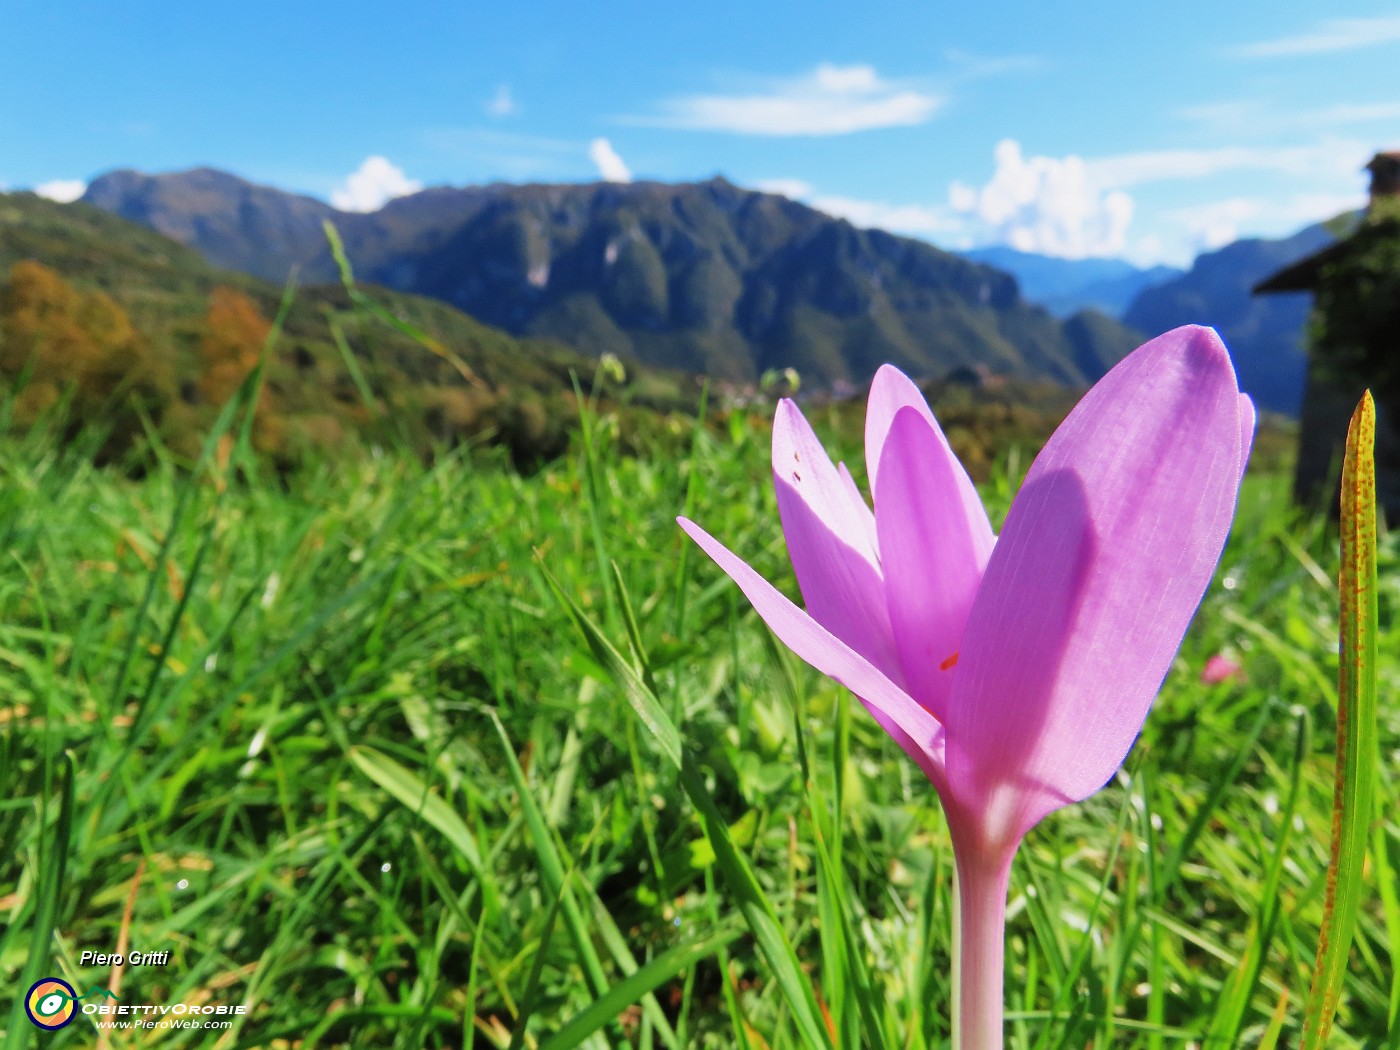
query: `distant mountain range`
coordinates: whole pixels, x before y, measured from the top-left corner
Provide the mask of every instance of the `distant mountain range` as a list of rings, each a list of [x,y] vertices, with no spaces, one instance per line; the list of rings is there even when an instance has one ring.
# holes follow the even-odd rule
[[[1246,239],[1198,256],[1190,270],[1179,278],[1141,292],[1123,315],[1124,323],[1148,332],[1160,332],[1184,323],[1204,323],[1217,328],[1231,352],[1242,387],[1262,408],[1297,416],[1301,403],[1306,371],[1306,326],[1312,299],[1308,293],[1252,295],[1251,287],[1278,270],[1326,246],[1335,239],[1325,224],[1316,224],[1284,239]]]
[[[1029,301],[1045,307],[1057,317],[1066,318],[1087,308],[1115,317],[1121,317],[1138,293],[1183,275],[1182,269],[1165,266],[1139,268],[1122,259],[1110,258],[1069,259],[1019,251],[1006,246],[992,246],[964,252],[965,257],[1008,272],[1017,279],[1022,295]]]
[[[294,267],[304,282],[332,281],[336,275],[321,228],[326,219],[336,224],[360,280],[439,299],[512,334],[556,338],[594,356],[608,350],[649,363],[747,382],[771,368],[793,367],[813,386],[860,384],[887,360],[916,376],[938,378],[960,369],[1087,386],[1142,340],[1140,334],[1099,313],[1078,313],[1063,320],[1025,301],[1013,276],[919,241],[856,227],[779,196],[741,189],[720,178],[692,184],[501,185],[431,189],[395,200],[371,214],[342,213],[318,200],[252,184],[219,170],[201,169],[155,176],[120,170],[96,179],[83,199],[197,249],[208,261],[281,283]]]
[[[565,448],[573,409],[571,375],[589,376],[594,362],[557,342],[518,338],[486,326],[437,300],[376,288],[364,288],[367,299],[456,359],[452,362],[397,327],[378,323],[338,283],[299,287],[267,366],[264,405],[280,433],[274,452],[289,462],[308,448],[339,447],[358,434],[369,444],[404,441],[425,455],[434,443],[493,443],[507,446],[518,465],[535,464]],[[210,264],[192,249],[137,224],[85,204],[60,204],[26,192],[0,193],[0,346],[7,341],[4,291],[16,263],[39,263],[82,294],[103,293],[115,305],[108,313],[128,319],[135,334],[133,359],[156,377],[150,410],[167,446],[184,455],[194,455],[220,405],[205,402],[199,392],[202,341],[210,326],[211,300],[219,290],[233,291],[266,321],[279,312],[281,285]],[[692,411],[699,395],[691,376],[633,367],[626,380],[629,403],[652,409]],[[81,318],[59,318],[32,327],[58,332],[81,331]],[[65,334],[71,381],[80,378],[82,361],[71,356],[78,341]],[[61,298],[50,297],[48,311],[69,308]],[[8,386],[12,371],[0,371],[0,386]]]

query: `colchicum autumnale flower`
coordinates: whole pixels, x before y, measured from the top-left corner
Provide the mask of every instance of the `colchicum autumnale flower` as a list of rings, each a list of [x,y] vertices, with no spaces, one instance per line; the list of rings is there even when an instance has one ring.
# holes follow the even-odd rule
[[[953,1028],[958,1050],[990,1050],[1001,1047],[1005,907],[1011,861],[1025,834],[1048,813],[1097,792],[1126,758],[1218,563],[1231,523],[1256,421],[1252,403],[1240,393],[1227,350],[1213,330],[1187,326],[1153,339],[1120,362],[1076,406],[1037,457],[996,538],[974,487],[914,383],[890,365],[880,368],[871,387],[865,430],[865,454],[875,511],[867,506],[845,466],[834,466],[794,402],[779,403],[773,429],[772,466],[782,527],[806,610],[800,609],[714,538],[685,518],[681,526],[739,586],[769,627],[796,655],[848,688],[928,777],[942,802],[954,848],[957,879]]]

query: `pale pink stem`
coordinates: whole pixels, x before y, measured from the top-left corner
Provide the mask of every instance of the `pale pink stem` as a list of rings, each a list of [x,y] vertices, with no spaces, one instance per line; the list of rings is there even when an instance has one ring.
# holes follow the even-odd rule
[[[956,874],[953,949],[953,1050],[1003,1050],[1003,983],[1006,904],[1013,849],[1009,851],[955,850]]]

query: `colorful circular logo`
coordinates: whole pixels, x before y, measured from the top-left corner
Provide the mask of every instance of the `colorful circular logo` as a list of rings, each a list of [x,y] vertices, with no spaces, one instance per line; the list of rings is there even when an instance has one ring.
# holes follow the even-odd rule
[[[75,1003],[78,997],[73,987],[63,980],[49,977],[41,979],[30,987],[25,999],[26,1013],[31,1022],[39,1028],[52,1031],[65,1027],[73,1020],[76,1013]]]

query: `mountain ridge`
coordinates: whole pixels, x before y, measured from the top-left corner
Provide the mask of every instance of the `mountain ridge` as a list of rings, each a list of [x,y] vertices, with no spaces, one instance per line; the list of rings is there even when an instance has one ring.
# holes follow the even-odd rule
[[[966,257],[1015,275],[1025,299],[1043,306],[1057,317],[1065,319],[1085,309],[1094,309],[1119,319],[1136,296],[1144,290],[1181,276],[1185,271],[1180,268],[1167,266],[1139,267],[1123,259],[1092,257],[1073,259],[1022,251],[1006,246],[989,246],[961,252]]]
[[[1249,393],[1260,407],[1296,417],[1300,409],[1307,367],[1306,329],[1311,309],[1310,293],[1253,295],[1253,286],[1278,270],[1332,243],[1335,238],[1324,223],[1317,223],[1281,239],[1248,238],[1236,241],[1215,251],[1202,253],[1183,276],[1139,293],[1124,315],[1125,322],[1148,331],[1163,331],[1187,322],[1214,326],[1230,348],[1242,391]]]
[[[436,298],[508,333],[562,340],[593,356],[609,351],[655,365],[749,383],[768,369],[794,367],[815,386],[859,385],[887,360],[914,375],[936,378],[961,369],[1087,386],[1142,338],[1108,318],[1067,325],[1024,300],[1014,277],[913,239],[856,227],[783,197],[740,188],[719,176],[699,183],[496,184],[468,187],[434,187],[389,202],[375,213],[348,213],[317,201],[206,168],[164,175],[119,171],[95,179],[83,200],[154,228],[200,251],[210,261],[280,282],[294,266],[304,281],[334,280],[334,267],[320,230],[324,220],[335,223],[361,280]]]

